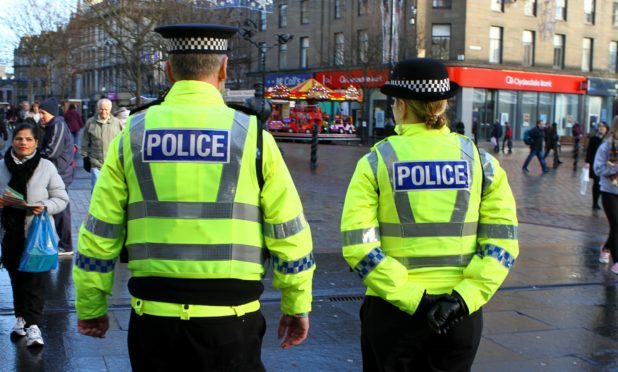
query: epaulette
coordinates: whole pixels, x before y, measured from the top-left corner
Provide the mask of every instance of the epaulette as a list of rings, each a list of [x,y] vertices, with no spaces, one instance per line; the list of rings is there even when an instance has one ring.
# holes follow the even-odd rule
[[[225,103],[228,107],[233,109],[244,113],[251,116],[258,116],[256,111],[248,107],[241,104],[229,103]]]
[[[169,89],[166,89],[160,94],[158,98],[148,103],[135,108],[131,109],[130,114],[131,115],[145,110],[153,106],[161,104],[164,101],[165,97],[169,91]]]

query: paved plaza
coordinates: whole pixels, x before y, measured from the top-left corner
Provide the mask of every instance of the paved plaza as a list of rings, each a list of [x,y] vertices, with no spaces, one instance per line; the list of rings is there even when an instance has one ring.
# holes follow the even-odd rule
[[[608,266],[597,262],[599,245],[604,241],[608,228],[604,213],[591,210],[590,189],[585,197],[579,194],[579,171],[573,171],[567,147],[563,151],[564,165],[544,176],[536,159],[530,164],[530,174],[523,174],[521,167],[528,151],[520,141],[511,155],[498,154],[497,158],[506,170],[517,201],[519,224],[520,255],[503,287],[484,309],[483,339],[472,371],[618,371],[618,277],[610,272]],[[282,351],[276,339],[276,326],[279,314],[279,296],[267,277],[262,309],[268,324],[263,350],[263,359],[268,371],[361,371],[358,314],[364,290],[360,279],[350,271],[340,254],[339,223],[345,192],[357,160],[369,150],[366,146],[320,144],[318,152],[319,168],[313,173],[309,166],[309,144],[282,142],[281,147],[302,199],[306,216],[312,228],[317,265],[314,283],[314,299],[309,338],[303,345]],[[11,341],[9,334],[14,321],[8,276],[5,271],[0,271],[0,371],[130,371],[126,342],[130,305],[126,282],[129,275],[124,264],[118,265],[114,294],[110,299],[111,327],[106,339],[95,339],[77,334],[74,307],[75,294],[71,276],[71,260],[61,259],[59,269],[51,273],[43,334],[47,343],[42,350],[26,349],[25,340]],[[80,169],[70,192],[75,242],[79,225],[87,212],[90,194],[88,174]],[[484,142],[481,146],[490,149],[490,144]]]

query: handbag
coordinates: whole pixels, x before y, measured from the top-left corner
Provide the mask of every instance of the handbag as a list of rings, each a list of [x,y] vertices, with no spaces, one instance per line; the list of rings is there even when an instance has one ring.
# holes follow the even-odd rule
[[[25,272],[45,272],[57,268],[58,264],[58,237],[54,225],[49,216],[46,209],[43,212],[35,216],[29,228],[26,240],[26,245],[20,261],[18,270]]]

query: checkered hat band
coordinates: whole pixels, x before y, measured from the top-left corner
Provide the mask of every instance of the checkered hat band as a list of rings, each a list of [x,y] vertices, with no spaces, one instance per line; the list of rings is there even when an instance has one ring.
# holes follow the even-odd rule
[[[228,39],[207,37],[192,37],[190,38],[172,38],[166,39],[167,47],[168,52],[213,51],[217,51],[226,52],[228,49]]]
[[[423,79],[421,80],[392,80],[387,83],[391,85],[405,88],[415,92],[430,93],[441,93],[448,92],[450,88],[450,83],[449,78],[444,78],[446,79],[438,80]]]

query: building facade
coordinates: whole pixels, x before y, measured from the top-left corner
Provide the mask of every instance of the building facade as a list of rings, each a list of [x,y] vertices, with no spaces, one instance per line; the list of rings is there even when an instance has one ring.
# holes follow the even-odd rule
[[[516,138],[521,138],[525,129],[539,120],[558,123],[560,134],[569,135],[571,126],[578,121],[589,131],[601,120],[609,122],[616,113],[616,97],[618,54],[618,1],[580,0],[486,0],[482,1],[446,0],[389,0],[379,1],[353,0],[274,0],[272,13],[252,13],[251,18],[259,26],[255,38],[258,43],[266,43],[265,79],[272,84],[283,81],[297,82],[297,77],[313,76],[332,89],[352,83],[364,89],[365,104],[351,104],[358,124],[365,122],[369,133],[379,130],[388,114],[387,99],[377,89],[387,77],[390,62],[418,56],[441,59],[449,66],[452,79],[462,85],[462,91],[450,101],[450,119],[464,122],[468,134],[474,121],[479,122],[483,133],[494,121],[509,122],[514,126]],[[260,65],[257,58],[251,58],[250,77],[260,80]],[[290,33],[294,38],[285,45],[276,45],[277,36]]]

